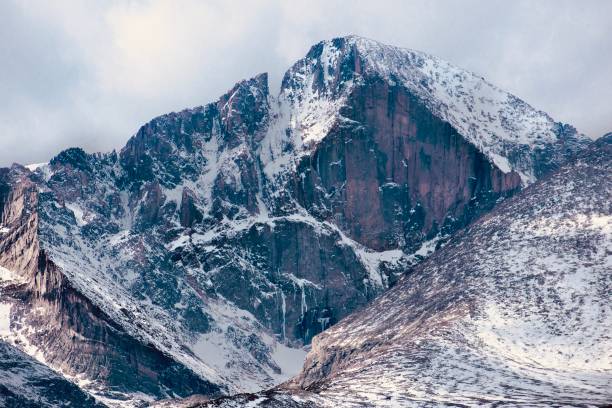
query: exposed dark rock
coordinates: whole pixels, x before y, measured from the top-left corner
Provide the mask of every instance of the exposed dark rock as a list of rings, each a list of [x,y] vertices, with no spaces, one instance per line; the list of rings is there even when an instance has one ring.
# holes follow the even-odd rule
[[[203,216],[196,206],[195,201],[196,200],[195,195],[189,188],[184,188],[182,194],[180,212],[180,222],[183,227],[188,228],[202,221]]]
[[[486,157],[462,137],[447,123],[437,118],[402,86],[391,86],[377,77],[356,88],[343,114],[352,121],[350,125],[337,126],[301,165],[296,184],[303,206],[316,215],[336,223],[350,236],[362,244],[377,250],[386,250],[400,247],[409,252],[416,250],[425,239],[432,239],[437,233],[448,234],[468,223],[481,213],[490,209],[499,199],[513,194],[520,188],[521,180],[516,172],[505,174],[489,162]]]

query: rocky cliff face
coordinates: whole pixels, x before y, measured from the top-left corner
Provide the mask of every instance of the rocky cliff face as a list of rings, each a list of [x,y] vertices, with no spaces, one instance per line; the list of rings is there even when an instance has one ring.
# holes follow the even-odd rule
[[[320,43],[286,72],[279,96],[270,96],[266,74],[241,82],[212,104],[158,117],[142,127],[119,153],[89,154],[78,148],[68,149],[32,173],[20,166],[2,170],[0,185],[0,264],[25,282],[14,290],[9,339],[27,344],[28,349],[67,374],[91,380],[94,392],[144,393],[154,398],[200,393],[208,395],[258,389],[285,380],[298,369],[304,354],[301,346],[394,284],[402,272],[428,255],[436,245],[504,199],[556,167],[585,143],[581,135],[478,77],[425,54],[391,47],[355,36]]]
[[[204,380],[157,349],[137,340],[74,286],[41,246],[40,227],[41,203],[35,176],[33,181],[28,171],[18,165],[4,174],[4,182],[13,186],[4,197],[2,220],[6,232],[2,238],[0,262],[3,272],[0,282],[3,306],[10,308],[8,327],[3,334],[14,343],[41,358],[44,363],[69,375],[79,375],[113,390],[107,395],[114,396],[137,389],[154,396],[165,396],[169,390],[179,395],[198,393],[213,395],[220,393],[219,387]]]
[[[517,172],[505,173],[489,161],[484,154],[458,134],[449,124],[434,116],[420,101],[401,85],[392,85],[378,78],[365,81],[354,89],[343,112],[348,123],[333,128],[310,156],[301,163],[298,193],[303,205],[319,217],[334,222],[351,237],[370,248],[381,251],[400,247],[408,252],[417,250],[422,242],[439,234],[446,235],[467,223],[480,213],[491,208],[497,199],[512,194],[520,188],[521,179]]]

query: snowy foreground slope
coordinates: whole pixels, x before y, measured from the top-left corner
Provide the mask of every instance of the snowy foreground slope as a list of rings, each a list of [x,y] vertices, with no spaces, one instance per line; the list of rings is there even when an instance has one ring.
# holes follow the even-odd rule
[[[201,405],[225,407],[249,406],[396,407],[453,405],[476,406],[504,404],[510,406],[604,406],[612,400],[612,310],[610,302],[612,280],[612,136],[598,141],[574,162],[508,200],[451,240],[448,244],[412,270],[391,289],[362,311],[354,313],[313,340],[313,347],[299,376],[276,391],[254,395],[246,395]]]
[[[297,374],[312,338],[373,300],[453,234],[529,184],[555,170],[587,143],[583,135],[474,75],[429,55],[352,36],[318,43],[286,72],[278,96],[270,95],[267,74],[241,81],[214,103],[158,117],[141,127],[120,152],[90,154],[78,148],[66,149],[46,164],[0,169],[0,266],[9,272],[0,276],[0,283],[14,288],[2,294],[3,338],[110,404],[127,405],[198,394],[212,397],[269,388]]]

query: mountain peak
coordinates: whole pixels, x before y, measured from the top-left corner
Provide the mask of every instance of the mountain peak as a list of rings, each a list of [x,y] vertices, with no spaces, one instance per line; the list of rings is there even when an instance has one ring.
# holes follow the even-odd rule
[[[252,78],[238,82],[235,86],[218,100],[217,105],[220,115],[221,126],[224,139],[233,146],[235,146],[250,139],[261,127],[268,114],[268,98],[269,94],[268,73],[262,73]]]
[[[534,167],[534,156],[540,155],[561,139],[573,139],[578,143],[587,144],[587,138],[572,129],[563,129],[547,114],[534,108],[522,100],[498,88],[479,76],[445,61],[422,52],[389,45],[358,36],[352,35],[319,42],[310,49],[306,56],[291,67],[285,75],[281,92],[297,107],[295,115],[299,126],[301,118],[307,130],[301,138],[306,141],[319,140],[324,132],[315,133],[308,129],[315,128],[313,121],[331,123],[340,117],[340,107],[356,88],[372,81],[382,80],[392,89],[403,88],[409,91],[437,117],[447,122],[461,135],[486,155],[498,168],[507,173],[514,171],[520,174],[523,184],[530,184],[549,169]]]

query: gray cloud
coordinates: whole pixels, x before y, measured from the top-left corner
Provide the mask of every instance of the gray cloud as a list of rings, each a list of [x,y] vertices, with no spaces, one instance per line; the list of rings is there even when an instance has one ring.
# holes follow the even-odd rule
[[[612,78],[609,73],[612,62],[612,28],[608,20],[612,13],[612,1],[453,1],[449,0],[385,1],[312,1],[306,2],[256,1],[245,2],[181,0],[120,1],[106,0],[94,1],[60,0],[52,2],[9,0],[0,3],[0,95],[0,165],[45,161],[64,148],[77,145],[93,152],[120,148],[139,126],[156,115],[213,101],[237,81],[265,71],[270,73],[272,87],[277,89],[283,72],[318,40],[354,33],[392,44],[428,52],[475,72],[552,115],[555,119],[572,124],[594,138],[612,129]]]

